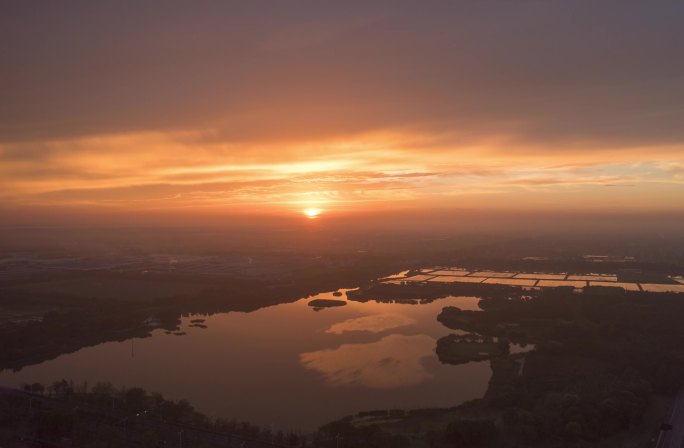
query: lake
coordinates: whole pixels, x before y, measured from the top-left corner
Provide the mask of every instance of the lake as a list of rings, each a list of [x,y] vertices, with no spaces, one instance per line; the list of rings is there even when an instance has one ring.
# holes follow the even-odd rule
[[[450,407],[484,395],[491,373],[488,361],[453,366],[441,364],[435,354],[436,340],[452,332],[435,319],[445,305],[477,310],[478,297],[451,297],[424,304],[409,304],[348,301],[347,305],[315,311],[306,304],[314,298],[339,299],[330,292],[294,302],[265,308],[249,313],[231,312],[205,316],[187,316],[182,319],[181,329],[187,335],[177,336],[155,329],[151,337],[99,344],[14,372],[7,370],[0,372],[0,384],[16,386],[35,381],[47,384],[62,377],[77,384],[108,381],[117,386],[139,386],[172,399],[188,399],[197,410],[211,416],[241,420],[285,430],[310,431],[327,422],[364,410],[401,408]],[[190,319],[205,317],[206,329],[190,327]]]

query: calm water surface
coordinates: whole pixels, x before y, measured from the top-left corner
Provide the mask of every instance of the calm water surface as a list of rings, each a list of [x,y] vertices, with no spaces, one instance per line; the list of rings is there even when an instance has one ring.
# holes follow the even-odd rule
[[[484,395],[491,372],[488,361],[454,366],[441,364],[435,353],[436,339],[451,333],[435,319],[443,307],[451,305],[476,310],[478,298],[452,297],[422,305],[348,302],[346,306],[315,311],[306,304],[313,298],[335,298],[329,292],[317,296],[248,313],[234,312],[217,314],[206,318],[207,329],[189,327],[191,317],[183,318],[181,329],[188,334],[184,336],[167,335],[163,330],[155,330],[151,337],[101,344],[14,372],[0,371],[0,384],[13,385],[36,381],[48,383],[61,378],[72,379],[75,383],[109,381],[118,386],[140,386],[173,399],[187,399],[201,412],[218,417],[239,419],[283,429],[311,430],[324,423],[362,410],[451,406]]]

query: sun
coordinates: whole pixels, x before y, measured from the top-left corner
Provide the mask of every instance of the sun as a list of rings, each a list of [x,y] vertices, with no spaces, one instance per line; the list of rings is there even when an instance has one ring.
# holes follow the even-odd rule
[[[321,209],[311,207],[313,208],[307,208],[303,210],[303,214],[307,216],[308,218],[312,219],[317,217],[324,211]]]

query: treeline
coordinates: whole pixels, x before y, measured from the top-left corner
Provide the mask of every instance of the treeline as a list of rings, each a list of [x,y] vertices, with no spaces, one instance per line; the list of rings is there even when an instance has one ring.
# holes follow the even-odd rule
[[[484,296],[506,298],[512,293],[520,292],[522,288],[495,284],[465,283],[451,283],[429,282],[425,283],[411,282],[400,284],[374,282],[356,291],[351,291],[347,294],[350,300],[365,302],[370,300],[383,301],[411,300],[417,303],[426,303],[438,299],[450,296],[469,296],[480,297]]]
[[[411,445],[411,440],[405,436],[400,434],[396,434],[383,430],[379,425],[375,424],[360,425],[354,424],[351,416],[338,421],[332,422],[322,427],[314,441],[314,446],[332,446],[338,448],[409,448]]]
[[[319,431],[308,434],[279,431],[237,420],[212,419],[198,412],[185,400],[166,400],[161,394],[148,392],[141,388],[117,388],[109,383],[97,383],[91,387],[87,383],[75,384],[70,381],[60,380],[47,385],[39,383],[25,384],[21,391],[0,388],[0,446],[37,446],[110,448],[126,446],[131,447],[153,448],[165,446],[178,446],[181,439],[183,447],[288,448],[349,448],[360,447],[383,448],[410,448],[410,438],[383,430],[377,425],[355,426],[349,418],[325,425]],[[377,416],[381,413],[391,418],[412,415],[430,416],[434,410],[397,411],[373,411],[365,414]]]
[[[272,431],[247,422],[214,420],[198,412],[185,400],[174,401],[165,399],[161,394],[150,393],[141,388],[116,388],[108,383],[98,383],[89,389],[87,384],[77,385],[62,379],[47,386],[37,383],[24,385],[25,394],[7,390],[0,391],[0,441],[8,446],[20,440],[34,441],[38,447],[44,441],[52,442],[52,446],[115,447],[129,446],[144,447],[175,446],[182,440],[185,447],[221,447],[230,446],[251,448],[278,447],[282,448],[304,446],[307,442],[297,434]]]

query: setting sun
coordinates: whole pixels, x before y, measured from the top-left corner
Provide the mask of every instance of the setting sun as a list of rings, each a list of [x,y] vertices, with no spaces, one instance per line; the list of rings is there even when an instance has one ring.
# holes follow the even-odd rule
[[[315,218],[319,216],[323,211],[322,209],[316,208],[307,208],[303,210],[303,213],[309,218]]]

